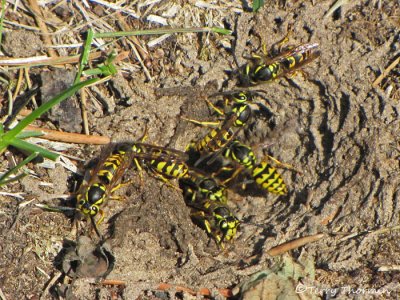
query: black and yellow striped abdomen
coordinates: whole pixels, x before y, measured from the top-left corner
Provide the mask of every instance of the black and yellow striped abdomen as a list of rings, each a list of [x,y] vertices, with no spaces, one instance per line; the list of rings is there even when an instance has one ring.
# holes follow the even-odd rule
[[[283,180],[282,176],[277,172],[276,168],[265,162],[262,162],[253,168],[252,172],[252,176],[258,186],[259,185],[262,189],[269,191],[268,192],[276,194],[283,195],[287,194],[287,189],[286,185]]]
[[[120,167],[123,162],[126,152],[122,150],[116,150],[108,157],[102,165],[101,169],[98,171],[97,175],[101,182],[105,184],[110,184],[119,167]]]
[[[242,86],[253,86],[261,83],[268,82],[283,76],[293,74],[295,70],[296,70],[312,61],[320,55],[319,45],[316,42],[311,44],[304,44],[288,49],[272,58],[258,55],[254,55],[249,63],[244,66],[241,72],[240,79]]]
[[[163,159],[152,159],[149,163],[151,169],[156,173],[160,173],[158,174],[163,175],[174,178],[182,178],[186,176],[189,170],[187,165],[184,163],[172,161],[168,161]]]
[[[232,128],[224,129],[220,127],[219,128],[213,129],[201,140],[197,143],[195,147],[196,151],[201,152],[214,152],[224,147],[230,142],[234,135]]]

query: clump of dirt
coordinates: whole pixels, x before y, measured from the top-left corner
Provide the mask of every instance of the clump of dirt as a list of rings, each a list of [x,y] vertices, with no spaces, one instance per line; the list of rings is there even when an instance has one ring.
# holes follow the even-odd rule
[[[43,43],[41,40],[39,35],[33,32],[24,30],[15,30],[4,33],[4,38],[1,45],[3,50],[7,56],[14,57],[29,57],[38,55],[43,48]]]

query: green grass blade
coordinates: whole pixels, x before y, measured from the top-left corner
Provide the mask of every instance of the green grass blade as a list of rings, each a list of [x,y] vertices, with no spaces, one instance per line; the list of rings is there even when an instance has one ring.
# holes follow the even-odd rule
[[[13,128],[9,131],[4,134],[0,139],[0,152],[4,151],[4,150],[11,142],[15,137],[18,134],[27,126],[33,122],[34,120],[38,118],[43,114],[62,101],[75,94],[79,90],[84,87],[95,83],[101,79],[96,78],[92,78],[80,83],[76,84],[64,91],[60,94],[54,98],[47,102],[43,104],[23,119]]]
[[[20,175],[15,178],[7,179],[7,178],[13,174],[14,174],[21,168],[37,157],[39,154],[38,152],[34,152],[21,162],[18,164],[12,169],[3,174],[0,178],[0,186],[4,185],[8,183],[19,179],[20,177],[21,179],[21,175],[24,176],[23,174]],[[25,175],[27,174],[26,172]]]
[[[81,56],[78,70],[77,74],[75,78],[74,84],[77,84],[80,80],[84,67],[88,64],[90,51],[92,42],[93,40],[93,36],[94,34],[92,29],[89,29],[87,33],[87,37],[85,41],[85,43],[83,47],[83,51]]]
[[[24,131],[22,132],[18,134],[17,134],[16,138],[19,139],[25,139],[30,137],[34,137],[43,136],[44,134],[43,132],[39,131]]]
[[[253,12],[257,12],[264,4],[264,0],[254,0],[253,3]]]
[[[46,149],[19,139],[15,138],[10,141],[10,145],[19,149],[24,150],[30,153],[38,152],[40,155],[46,158],[50,159],[54,161],[59,157],[59,154],[54,153]]]
[[[112,51],[108,56],[108,57],[104,63],[99,65],[97,68],[91,69],[86,70],[81,73],[85,75],[86,76],[92,76],[96,75],[109,76],[113,76],[117,74],[117,70],[113,62],[117,56],[116,52]]]
[[[223,28],[215,27],[202,27],[200,28],[195,27],[191,28],[162,28],[151,30],[143,30],[133,31],[125,32],[127,31],[111,32],[95,33],[93,38],[112,38],[128,36],[147,35],[160,35],[164,34],[185,33],[194,33],[209,32],[213,32],[221,34],[232,34],[232,31]]]

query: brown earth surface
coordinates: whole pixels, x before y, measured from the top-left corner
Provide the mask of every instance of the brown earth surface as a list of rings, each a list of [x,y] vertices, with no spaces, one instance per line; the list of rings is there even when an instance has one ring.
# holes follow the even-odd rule
[[[229,207],[242,222],[238,236],[221,251],[202,229],[193,224],[181,192],[145,173],[143,179],[129,170],[125,177],[133,182],[115,193],[124,196],[125,201],[110,201],[105,209],[106,217],[99,229],[107,239],[104,252],[110,251],[116,262],[105,260],[111,265],[107,279],[123,281],[123,284],[105,285],[99,280],[64,275],[65,252],[76,259],[75,249],[76,233],[72,229],[72,219],[63,214],[40,210],[34,204],[68,205],[57,196],[73,194],[78,176],[60,165],[47,169],[39,165],[29,165],[35,174],[2,188],[1,192],[24,193],[23,199],[0,194],[0,299],[48,299],[65,297],[69,299],[202,299],[206,287],[215,299],[225,299],[221,290],[237,293],[237,286],[257,272],[275,269],[284,259],[280,256],[271,257],[267,251],[273,247],[298,238],[324,233],[322,239],[291,251],[285,256],[293,266],[305,261],[312,266],[304,269],[300,280],[288,275],[283,290],[265,279],[255,290],[260,299],[296,299],[325,298],[334,293],[337,298],[384,299],[398,297],[400,248],[398,227],[400,214],[399,189],[399,68],[394,68],[376,88],[372,83],[400,55],[400,5],[398,1],[348,1],[330,15],[329,10],[336,1],[288,1],[271,2],[256,13],[245,12],[241,1],[216,1],[203,8],[200,1],[161,1],[151,6],[132,5],[132,10],[141,14],[141,21],[100,5],[91,4],[90,14],[99,18],[97,31],[123,30],[122,23],[131,31],[155,27],[146,19],[149,15],[166,16],[176,6],[176,13],[166,18],[172,27],[222,26],[235,31],[233,37],[211,33],[174,35],[152,48],[148,47],[143,62],[151,77],[151,82],[133,53],[116,63],[119,74],[106,83],[86,89],[89,133],[111,137],[114,142],[137,141],[148,128],[148,143],[184,150],[188,143],[204,136],[208,129],[186,122],[183,117],[204,120],[214,119],[203,98],[216,92],[236,89],[235,70],[246,62],[244,57],[279,42],[291,27],[289,44],[320,43],[321,56],[292,77],[257,86],[271,103],[272,119],[260,112],[239,137],[249,145],[269,145],[263,150],[259,146],[257,155],[269,154],[302,172],[281,171],[290,190],[286,197],[237,188],[229,192]],[[36,31],[24,30],[7,22],[2,47],[4,58],[43,55],[46,48],[41,42]],[[72,44],[80,33],[88,29],[86,22],[73,4],[63,3],[57,6],[41,8],[55,27],[76,22],[76,29],[54,36],[53,44]],[[40,66],[29,68],[31,81],[40,87],[42,94],[51,94],[58,76],[62,84],[67,79],[57,67]],[[82,159],[76,163],[83,174],[86,162],[99,157],[102,147],[76,145],[63,153]],[[70,130],[79,129],[82,124],[68,124],[63,113],[53,112],[40,124]],[[123,38],[104,49],[108,54],[113,49],[120,53],[131,50],[131,40]],[[13,11],[11,5],[4,19],[11,21],[27,19],[25,24],[36,24],[20,10]],[[6,170],[13,156],[19,161],[23,157],[19,152],[2,156],[2,170]],[[81,229],[94,241],[78,240],[87,247],[99,242],[93,231]],[[284,294],[300,284],[308,288],[308,294]],[[244,289],[242,299],[257,299],[251,291]],[[16,79],[19,72],[9,68],[7,76]],[[153,37],[137,37],[145,46]],[[165,291],[157,288],[162,282],[172,286]],[[116,19],[121,27],[106,27]],[[61,48],[59,55],[76,54]],[[181,287],[200,292],[196,297]],[[6,86],[2,84],[3,99],[7,99]],[[90,222],[81,222],[80,226],[90,228]],[[3,113],[7,111],[7,103],[3,101]],[[79,106],[74,98],[73,111]]]

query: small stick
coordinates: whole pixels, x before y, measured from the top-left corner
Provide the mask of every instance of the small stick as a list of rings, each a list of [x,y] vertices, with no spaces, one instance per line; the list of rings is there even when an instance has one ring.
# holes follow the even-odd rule
[[[130,38],[132,42],[133,42],[136,47],[137,45],[137,50],[142,58],[146,61],[149,57],[148,53],[144,50],[139,41],[137,37],[133,36],[131,37]],[[118,20],[121,24],[121,28],[124,30],[129,30],[129,27],[125,20],[126,18],[122,16],[120,12],[119,11],[116,15],[116,16]]]
[[[100,283],[103,285],[117,285],[124,286],[126,285],[125,281],[121,280],[105,279]]]
[[[373,82],[372,87],[375,88],[379,85],[384,78],[389,74],[392,69],[396,67],[397,63],[398,65],[400,61],[400,56],[392,62],[384,71],[381,75],[377,77],[377,79]]]
[[[49,282],[48,280],[47,286],[46,284],[45,288],[39,297],[39,299],[41,299],[45,298],[46,295],[49,294],[49,290],[55,283],[63,274],[59,271],[58,270],[57,274],[53,275],[53,276]]]
[[[36,0],[29,0],[29,3],[34,14],[34,17],[37,24],[43,33],[42,37],[46,45],[52,45],[52,41],[50,38],[49,33],[47,29],[46,23],[42,20],[42,16],[41,11],[38,4]],[[58,56],[54,49],[50,48],[48,48],[48,52],[50,57],[56,57]]]
[[[95,144],[102,145],[110,143],[110,138],[106,136],[101,136],[89,135],[74,133],[63,132],[39,127],[28,125],[25,130],[42,132],[45,134],[40,138],[57,141],[70,143],[85,144]]]
[[[274,256],[280,255],[284,253],[297,248],[305,245],[309,243],[314,242],[319,240],[325,236],[325,234],[321,233],[322,234],[318,234],[304,237],[293,240],[274,247],[267,251],[267,254]]]

